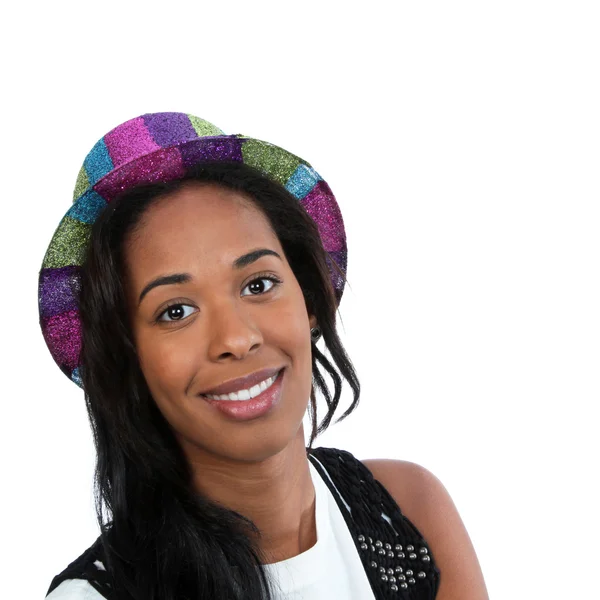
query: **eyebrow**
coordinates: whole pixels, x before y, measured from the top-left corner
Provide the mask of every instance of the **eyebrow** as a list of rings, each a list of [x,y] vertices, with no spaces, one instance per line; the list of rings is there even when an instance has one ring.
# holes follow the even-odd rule
[[[149,282],[144,288],[140,294],[138,304],[139,305],[147,294],[153,289],[160,286],[186,283],[192,280],[192,276],[188,273],[176,273],[157,277]],[[275,251],[265,248],[261,248],[247,253],[237,258],[232,265],[234,269],[239,270],[253,263],[263,256],[272,255],[282,260],[281,256]]]

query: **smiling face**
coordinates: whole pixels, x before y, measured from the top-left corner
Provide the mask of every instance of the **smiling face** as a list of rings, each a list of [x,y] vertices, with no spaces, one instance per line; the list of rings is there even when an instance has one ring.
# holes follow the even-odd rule
[[[184,187],[152,204],[124,245],[126,287],[133,334],[141,368],[154,401],[170,425],[187,456],[193,460],[218,456],[241,461],[259,461],[280,451],[300,435],[304,446],[302,422],[310,396],[312,376],[310,330],[317,321],[308,315],[302,291],[287,261],[282,247],[265,216],[246,196],[213,184],[186,183]],[[265,369],[285,367],[280,402],[263,416],[244,421],[231,419],[200,395],[227,381]]]

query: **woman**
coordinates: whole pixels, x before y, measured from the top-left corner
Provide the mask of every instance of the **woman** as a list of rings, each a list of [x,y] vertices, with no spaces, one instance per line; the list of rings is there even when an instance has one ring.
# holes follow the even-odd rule
[[[103,598],[157,600],[257,598],[427,598],[473,600],[487,597],[477,558],[454,505],[440,482],[420,466],[396,460],[357,461],[348,451],[312,447],[315,437],[329,425],[339,402],[343,378],[353,390],[354,400],[341,419],[349,415],[359,401],[359,382],[337,334],[334,317],[345,285],[346,241],[340,210],[330,189],[308,163],[274,145],[242,136],[228,136],[203,119],[179,113],[156,113],[132,119],[106,134],[86,157],[76,185],[74,203],[61,222],[46,253],[40,276],[40,313],[44,337],[61,370],[84,389],[97,452],[96,487],[100,538],[51,582],[47,599]],[[324,395],[329,411],[317,429],[315,386]],[[306,449],[302,420],[309,407],[313,431]],[[316,347],[321,334],[333,363]],[[333,396],[328,388],[323,371],[334,381]]]

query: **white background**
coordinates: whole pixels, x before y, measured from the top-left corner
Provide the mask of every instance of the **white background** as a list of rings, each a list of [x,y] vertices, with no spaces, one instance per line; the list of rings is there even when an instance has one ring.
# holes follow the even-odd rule
[[[599,15],[594,2],[344,2],[136,3],[122,2],[17,2],[1,16],[2,96],[2,381],[2,598],[42,599],[52,578],[97,538],[92,501],[93,448],[81,391],[55,367],[38,329],[37,276],[47,244],[69,204],[79,167],[92,145],[114,125],[149,111],[182,111],[206,118],[228,133],[243,133],[275,143],[310,161],[331,186],[344,214],[349,246],[349,282],[340,309],[342,336],[362,382],[361,404],[351,416],[317,439],[316,445],[345,448],[359,458],[403,458],[424,465],[443,481],[456,503],[474,543],[492,598],[598,598],[598,427],[596,406],[600,400],[599,169],[600,150]],[[352,400],[347,388],[337,416]]]

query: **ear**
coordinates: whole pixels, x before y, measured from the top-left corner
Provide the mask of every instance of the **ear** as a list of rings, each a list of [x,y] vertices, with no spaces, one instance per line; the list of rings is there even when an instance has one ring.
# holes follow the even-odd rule
[[[317,319],[314,315],[310,315],[309,318],[310,327],[311,329],[317,326]]]

